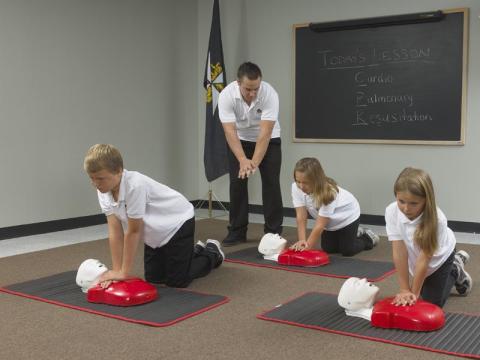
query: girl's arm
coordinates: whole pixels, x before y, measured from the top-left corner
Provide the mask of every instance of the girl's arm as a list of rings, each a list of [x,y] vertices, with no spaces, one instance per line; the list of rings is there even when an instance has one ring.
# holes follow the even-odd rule
[[[296,213],[297,235],[298,241],[307,239],[306,233],[307,229],[308,211],[307,213],[306,207],[302,206],[303,207],[296,207],[295,209]]]
[[[392,241],[392,252],[394,264],[398,275],[399,284],[400,288],[400,292],[396,295],[393,301],[393,304],[398,305],[408,305],[412,304],[416,301],[416,297],[413,293],[410,287],[409,279],[408,262],[408,256],[407,249],[404,242],[401,240]]]
[[[316,221],[314,226],[309,236],[307,241],[307,245],[306,249],[313,249],[321,235],[324,230],[330,219],[330,218],[319,216]]]
[[[306,240],[302,240],[299,232],[299,241],[289,248],[299,251],[308,250],[313,248],[324,230],[330,219],[328,218],[319,216],[316,221],[314,226],[310,234]],[[306,223],[305,226],[306,229]],[[305,235],[306,231],[304,234]]]
[[[296,215],[297,233],[298,241],[291,246],[290,245],[290,249],[299,251],[304,249],[307,243],[306,241],[307,237],[306,232],[307,234],[307,227],[308,213],[305,206],[300,207],[295,207]]]
[[[429,262],[430,264],[431,256],[426,255],[422,250],[416,262],[415,267],[414,275],[413,277],[411,290],[417,298],[420,296],[420,293],[427,273],[428,267]]]

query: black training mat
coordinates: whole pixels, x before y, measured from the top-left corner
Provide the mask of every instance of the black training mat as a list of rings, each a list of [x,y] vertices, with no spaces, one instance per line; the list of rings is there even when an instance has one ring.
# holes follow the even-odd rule
[[[3,292],[87,312],[108,317],[111,317],[126,321],[159,327],[168,326],[216,307],[229,301],[226,296],[212,295],[187,290],[157,286],[158,299],[150,303],[135,306],[123,307],[90,303],[86,299],[86,295],[75,283],[76,271],[67,272],[0,288]]]
[[[446,323],[442,329],[430,332],[417,332],[394,329],[384,329],[371,326],[369,321],[364,319],[345,315],[344,309],[337,304],[337,295],[314,292],[310,292],[257,316],[260,319],[320,330],[355,337],[436,352],[472,358],[480,358],[480,316],[462,313],[445,313]]]
[[[251,247],[241,250],[226,254],[226,261],[236,263],[254,266],[263,267],[323,276],[341,278],[357,277],[366,279],[371,282],[379,281],[395,272],[394,264],[392,262],[374,261],[363,260],[349,257],[335,256],[329,255],[330,261],[328,265],[317,267],[306,267],[279,265],[276,261],[265,260],[262,255],[258,252],[257,247]]]

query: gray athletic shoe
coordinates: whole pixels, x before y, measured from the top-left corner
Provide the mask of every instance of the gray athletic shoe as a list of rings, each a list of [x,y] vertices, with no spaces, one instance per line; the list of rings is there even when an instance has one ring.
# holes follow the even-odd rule
[[[473,281],[470,275],[466,272],[464,272],[464,277],[462,282],[461,283],[457,283],[456,282],[455,287],[458,293],[463,296],[467,296],[471,291],[473,286]]]
[[[357,238],[363,237],[361,236],[365,234],[365,229],[363,227],[359,226],[357,230]]]
[[[380,239],[380,237],[371,230],[369,229],[365,229],[364,231],[364,235],[369,239],[372,241],[373,247],[374,247],[379,243]]]
[[[471,291],[473,286],[473,281],[470,275],[465,271],[464,266],[465,262],[469,260],[469,254],[463,251],[464,254],[460,254],[456,253],[454,257],[453,266],[453,274],[456,275],[455,287],[457,291],[460,295],[464,296],[468,295]]]
[[[194,247],[194,254],[197,255],[201,254],[204,250],[206,246],[203,242],[199,240]]]
[[[470,258],[470,256],[466,251],[462,250],[459,250],[461,251],[456,252],[455,256],[459,256],[465,266],[467,264]]]
[[[216,240],[210,239],[209,238],[206,242],[206,248],[205,246],[206,251],[208,251],[213,253],[217,255],[216,258],[216,262],[214,266],[214,268],[218,268],[223,262],[225,260],[225,256],[221,248],[220,242]]]

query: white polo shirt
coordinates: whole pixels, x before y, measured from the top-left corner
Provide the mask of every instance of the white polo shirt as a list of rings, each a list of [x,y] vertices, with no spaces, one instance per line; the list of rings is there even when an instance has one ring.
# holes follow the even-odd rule
[[[120,221],[125,232],[128,226],[128,218],[137,219],[143,219],[143,240],[149,247],[156,248],[165,245],[185,222],[194,216],[194,209],[192,204],[181,194],[165,185],[161,184],[150,178],[138,172],[124,169],[121,179],[118,198],[118,203],[113,198],[111,192],[103,193],[97,190],[99,202],[103,213],[107,215],[115,215]]]
[[[305,193],[293,181],[291,189],[293,205],[295,208],[300,207],[305,207],[310,215],[316,220],[319,216],[330,218],[325,230],[330,231],[340,230],[358,219],[360,215],[360,207],[356,198],[348,191],[338,186],[339,191],[333,201],[327,205],[323,205],[319,208],[316,207],[314,198],[310,195]]]
[[[419,215],[416,219],[410,220],[402,213],[398,207],[397,202],[392,202],[386,209],[385,215],[387,235],[390,241],[404,241],[408,254],[408,265],[410,275],[414,275],[416,261],[421,251],[414,241],[414,235],[416,228],[421,221],[423,213]],[[453,231],[447,225],[447,219],[443,212],[437,207],[438,226],[437,230],[438,242],[438,247],[430,261],[427,271],[427,277],[434,272],[444,263],[454,250],[456,244],[456,240]]]
[[[219,118],[222,123],[236,123],[237,133],[240,140],[256,142],[260,131],[260,121],[265,120],[276,121],[270,138],[280,138],[280,127],[278,119],[279,113],[279,101],[278,94],[271,85],[262,80],[256,98],[250,105],[246,103],[241,95],[239,85],[237,81],[233,81],[221,91],[218,102]]]

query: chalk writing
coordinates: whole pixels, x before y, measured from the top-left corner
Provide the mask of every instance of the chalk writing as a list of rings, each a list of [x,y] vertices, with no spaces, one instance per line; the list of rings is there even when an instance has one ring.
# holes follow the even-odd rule
[[[355,83],[359,86],[364,86],[370,84],[391,84],[395,81],[393,75],[386,73],[381,72],[379,73],[369,75],[366,71],[359,71],[355,73],[354,77]]]
[[[409,112],[407,109],[403,108],[400,112],[370,113],[364,110],[357,110],[355,121],[351,124],[354,126],[366,126],[370,125],[381,126],[398,123],[407,123],[420,122],[433,121],[433,116],[429,113],[421,113],[414,110]]]
[[[433,63],[431,51],[430,47],[422,48],[378,48],[375,47],[367,49],[362,49],[358,48],[355,52],[346,54],[341,54],[329,49],[316,51],[320,57],[319,66],[325,70],[333,70],[355,68],[365,68],[388,63],[415,62],[426,62]]]
[[[409,107],[413,106],[413,95],[407,94],[395,94],[381,95],[377,94],[369,95],[362,91],[356,91],[356,106],[363,106],[379,104],[404,104]]]

